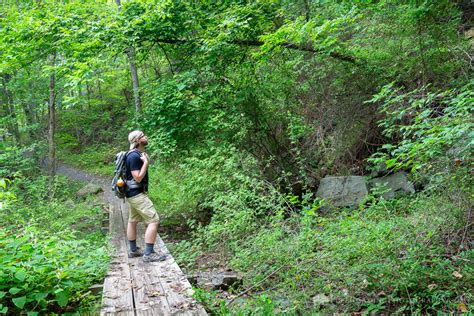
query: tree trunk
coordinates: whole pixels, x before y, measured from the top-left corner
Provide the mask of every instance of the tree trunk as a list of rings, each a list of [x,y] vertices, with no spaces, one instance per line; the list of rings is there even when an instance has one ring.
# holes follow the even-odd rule
[[[129,59],[130,68],[132,79],[132,85],[133,89],[135,106],[136,110],[137,113],[141,112],[141,99],[139,87],[139,82],[136,61],[135,49],[133,47],[129,47],[127,50],[127,55]]]
[[[13,101],[13,96],[11,92],[8,88],[8,84],[11,79],[11,74],[3,74],[2,79],[4,99],[5,108],[7,116],[11,119],[8,120],[7,127],[8,131],[12,134],[16,142],[20,144],[20,136],[17,118],[14,108]]]
[[[48,166],[49,186],[49,194],[51,197],[53,180],[55,175],[56,169],[56,156],[54,139],[56,123],[56,115],[55,102],[56,98],[55,87],[55,73],[50,74],[49,93],[48,119]],[[52,57],[52,65],[54,66],[56,57],[54,54]]]
[[[137,68],[136,63],[136,58],[135,49],[132,47],[127,47],[126,50],[126,54],[128,58],[129,62],[130,72],[131,70],[132,83],[134,98],[135,108],[137,113],[141,113],[141,97],[139,87],[139,81]],[[117,8],[120,13],[121,10],[121,0],[115,0]]]
[[[32,128],[31,127],[37,122],[33,111],[33,106],[30,104],[32,103],[22,102],[22,106],[26,121],[27,126],[31,128],[28,129],[28,133],[31,141],[35,138],[35,134]]]
[[[88,108],[90,111],[91,107],[91,99],[90,101],[91,90],[88,82],[86,80],[86,96]]]

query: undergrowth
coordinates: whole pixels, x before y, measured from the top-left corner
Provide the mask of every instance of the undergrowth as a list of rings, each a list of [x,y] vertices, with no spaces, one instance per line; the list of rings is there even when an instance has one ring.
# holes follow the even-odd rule
[[[52,188],[48,195],[48,180],[32,167],[33,173],[15,172],[7,167],[3,171],[7,174],[15,174],[15,178],[2,179],[0,193],[0,220],[2,224],[0,231],[0,314],[25,314],[32,315],[56,313],[92,313],[96,311],[100,300],[89,291],[89,287],[96,283],[101,283],[107,270],[110,250],[105,235],[99,230],[105,215],[100,203],[92,200],[82,201],[75,200],[74,194],[82,185],[62,177],[55,177]],[[12,152],[6,151],[1,155],[8,155]]]
[[[173,254],[180,266],[188,270],[199,269],[195,262],[203,252],[218,253],[220,258],[225,258],[227,265],[242,274],[245,283],[234,294],[251,289],[230,304],[219,298],[218,294],[197,289],[196,298],[204,303],[207,309],[216,314],[234,314],[239,315],[314,312],[365,312],[428,313],[472,310],[472,294],[469,287],[472,282],[474,254],[465,233],[471,193],[468,170],[463,166],[452,169],[441,180],[437,176],[430,188],[416,195],[387,200],[371,194],[359,208],[320,212],[325,203],[308,193],[301,197],[283,194],[269,183],[256,176],[257,163],[230,146],[218,148],[206,154],[201,153],[174,163],[155,161],[150,170],[150,195],[162,218],[178,218],[193,230],[192,238],[170,246]]]
[[[469,105],[472,98],[467,85],[458,91],[452,90],[441,93],[425,93],[426,98],[420,99],[417,93],[382,92],[374,101],[381,102],[387,118],[379,123],[389,133],[398,133],[399,142],[383,147],[381,152],[373,156],[373,163],[383,163],[390,169],[407,168],[412,171],[411,177],[423,185],[423,190],[415,195],[386,201],[375,191],[357,208],[323,211],[324,203],[308,191],[300,196],[286,195],[260,177],[253,161],[240,152],[224,148],[206,156],[202,155],[174,166],[174,171],[167,174],[180,174],[179,186],[187,193],[191,192],[197,207],[191,210],[181,209],[190,216],[199,219],[199,212],[207,212],[210,218],[208,222],[197,225],[192,239],[174,247],[174,252],[196,256],[200,252],[218,252],[227,258],[227,264],[243,275],[244,285],[232,294],[246,293],[226,302],[216,293],[197,291],[196,296],[212,313],[242,315],[257,314],[319,312],[410,313],[464,312],[473,309],[472,283],[473,267],[471,196],[473,192],[469,166],[471,159],[469,149],[470,139],[467,132],[472,124],[465,114],[470,112]],[[167,201],[174,201],[172,194]]]
[[[190,267],[189,260],[180,260],[197,254],[201,251],[223,252],[228,259],[228,265],[243,274],[244,284],[236,293],[251,287],[250,296],[236,301],[227,307],[215,297],[198,293],[209,309],[218,314],[254,312],[270,307],[276,312],[299,312],[303,311],[342,312],[364,311],[369,312],[407,312],[413,313],[452,312],[468,307],[473,298],[469,287],[472,282],[474,252],[467,248],[467,240],[462,241],[462,233],[466,226],[469,199],[459,197],[468,196],[469,192],[465,187],[462,192],[452,187],[394,200],[373,199],[372,205],[338,211],[324,216],[319,213],[320,202],[312,197],[295,202],[295,198],[282,199],[277,191],[267,190],[265,198],[267,202],[273,199],[275,212],[263,214],[255,206],[255,198],[264,196],[264,192],[256,184],[243,184],[236,190],[223,192],[214,197],[214,215],[209,225],[198,228],[192,239],[174,247],[172,252],[182,254],[176,259]],[[325,297],[323,304],[314,297]],[[289,209],[286,203],[293,204]]]
[[[58,150],[58,159],[67,164],[95,174],[107,176],[112,179],[114,170],[114,162],[115,154],[124,149],[115,148],[113,145],[107,144],[100,145],[92,145],[85,148],[79,152],[72,152],[65,147],[60,147]]]

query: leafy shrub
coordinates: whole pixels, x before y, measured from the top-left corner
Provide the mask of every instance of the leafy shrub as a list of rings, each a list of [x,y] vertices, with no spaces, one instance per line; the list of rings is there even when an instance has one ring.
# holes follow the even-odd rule
[[[107,269],[108,253],[106,248],[100,242],[88,240],[76,240],[77,236],[72,232],[61,231],[54,234],[48,233],[34,226],[28,227],[9,226],[0,229],[0,247],[2,251],[0,257],[0,310],[5,313],[18,313],[22,311],[54,311],[58,312],[63,311],[66,306],[78,306],[86,295],[89,287],[96,282],[100,282]]]
[[[112,143],[118,139],[126,139],[126,135],[123,127],[126,116],[126,108],[121,104],[112,104],[116,102],[107,103],[103,100],[94,100],[96,104],[90,104],[87,111],[81,110],[73,105],[72,108],[58,112],[58,130],[55,137],[56,143],[62,148],[66,149],[71,152],[80,152],[81,150],[90,146],[96,146],[102,143]]]
[[[194,152],[190,157],[185,157],[178,163],[171,164],[163,163],[151,167],[151,175],[150,196],[157,204],[157,208],[170,216],[176,216],[187,219],[202,219],[217,214],[222,214],[232,208],[245,207],[252,203],[258,205],[255,199],[259,199],[259,193],[252,197],[244,192],[255,190],[264,190],[253,179],[250,175],[257,170],[255,160],[241,153],[233,146],[222,145],[211,149]],[[234,198],[227,199],[231,193],[235,194]],[[235,203],[234,207],[228,204]],[[259,186],[254,188],[255,184]]]
[[[385,163],[388,169],[405,169],[409,168],[413,171],[427,171],[431,169],[439,169],[454,165],[455,158],[467,164],[471,158],[472,136],[473,123],[472,118],[472,106],[474,95],[473,89],[474,81],[457,90],[452,90],[432,92],[425,88],[405,93],[391,85],[385,86],[380,93],[369,102],[381,102],[380,109],[386,116],[378,125],[383,128],[385,136],[399,140],[394,144],[387,144],[382,146],[383,150],[374,155],[369,161],[376,164]]]
[[[6,179],[0,178],[0,210],[4,209],[8,207],[10,203],[14,202],[16,200],[16,196],[11,192],[10,193],[9,187],[8,187],[11,182],[10,180]]]
[[[231,266],[244,274],[244,288],[255,287],[251,294],[266,293],[275,311],[293,312],[307,310],[330,312],[351,311],[363,309],[367,312],[396,312],[427,313],[457,311],[459,304],[468,304],[472,299],[469,289],[473,270],[469,263],[473,260],[474,252],[468,249],[458,249],[459,243],[449,244],[447,237],[452,238],[465,227],[464,209],[453,202],[447,202],[444,195],[422,195],[397,200],[380,202],[360,211],[341,211],[326,218],[311,212],[294,213],[291,217],[285,219],[274,216],[258,223],[260,229],[244,237],[240,234],[229,242],[231,250],[228,254]],[[265,304],[255,305],[258,300],[244,300],[229,307],[231,313],[238,314],[242,311],[263,308]],[[324,295],[330,299],[330,304],[316,305],[312,299],[317,295]],[[217,302],[206,298],[208,306],[220,306]],[[203,235],[216,233],[201,229]],[[223,224],[216,219],[214,225]]]
[[[204,209],[210,210],[210,222],[205,226],[197,226],[193,240],[178,248],[183,256],[211,250],[221,252],[228,258],[229,265],[244,274],[244,288],[254,287],[252,294],[266,293],[269,301],[245,300],[228,308],[204,294],[199,296],[218,314],[235,313],[259,308],[263,310],[272,306],[273,311],[291,312],[312,310],[329,312],[363,310],[367,312],[410,312],[415,313],[450,312],[458,310],[459,304],[466,304],[473,298],[468,294],[472,271],[468,263],[472,260],[473,252],[469,248],[469,240],[461,238],[465,229],[471,191],[468,177],[469,171],[463,167],[452,169],[443,175],[443,184],[426,193],[394,200],[372,199],[372,203],[357,210],[341,210],[325,216],[319,215],[320,201],[307,194],[300,198],[296,196],[285,197],[268,183],[252,174],[252,161],[229,148],[221,148],[208,155],[196,156],[179,165],[179,181],[173,184],[176,190],[168,190],[170,200],[190,197],[195,204],[195,209],[182,208],[182,212],[188,214]],[[330,298],[331,304],[319,305],[312,300],[317,294],[323,294]],[[178,203],[173,206],[177,212],[183,204]]]
[[[20,148],[15,146],[7,147],[0,151],[0,178],[8,178],[12,179],[24,175],[30,175],[38,171],[38,167],[35,166],[35,161],[34,157],[30,157],[25,153],[29,153],[40,150],[38,144],[34,144],[33,146]]]
[[[0,230],[0,300],[0,312],[14,314],[26,312],[31,314],[72,311],[77,309],[85,311],[94,308],[95,300],[87,289],[94,283],[101,282],[108,267],[109,253],[105,236],[99,231],[104,214],[100,207],[91,207],[91,200],[84,203],[75,203],[71,198],[80,185],[61,177],[56,177],[53,182],[52,194],[48,196],[48,178],[40,176],[35,178],[18,178],[3,189],[3,193],[9,192],[8,196],[4,194],[0,196],[3,203],[9,196],[14,196],[1,205],[0,220],[3,224]]]

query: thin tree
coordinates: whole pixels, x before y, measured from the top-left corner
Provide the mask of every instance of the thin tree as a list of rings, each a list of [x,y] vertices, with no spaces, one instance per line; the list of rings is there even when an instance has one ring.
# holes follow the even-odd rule
[[[136,63],[136,55],[134,47],[130,46],[125,49],[125,52],[127,56],[129,61],[129,65],[132,79],[132,84],[134,96],[135,108],[137,113],[141,112],[141,99],[139,87],[139,81]],[[115,0],[117,7],[117,8],[120,13],[121,9],[121,0]]]
[[[18,124],[13,102],[13,95],[8,86],[9,81],[10,82],[11,78],[11,74],[2,74],[2,81],[4,101],[6,115],[9,117],[8,123],[6,124],[8,130],[13,136],[16,142],[20,144],[20,136]]]
[[[50,74],[49,87],[49,93],[48,116],[48,162],[49,190],[49,197],[52,193],[52,187],[56,170],[56,157],[54,137],[55,133],[56,123],[56,114],[55,103],[56,99],[55,82],[56,80],[55,75],[54,71]],[[56,58],[56,54],[54,52],[51,57],[51,63],[54,68]]]

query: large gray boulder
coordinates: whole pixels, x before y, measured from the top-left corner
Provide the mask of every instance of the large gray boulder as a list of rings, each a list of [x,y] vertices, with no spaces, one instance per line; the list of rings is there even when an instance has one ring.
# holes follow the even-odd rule
[[[370,186],[373,188],[380,184],[381,188],[387,190],[382,196],[386,199],[394,198],[398,196],[415,193],[414,185],[408,181],[406,172],[400,171],[395,174],[383,177],[372,179],[370,182]]]
[[[361,176],[327,176],[321,180],[317,191],[316,196],[326,200],[336,207],[357,206],[364,198],[368,194],[365,178]]]
[[[99,187],[101,186],[90,183],[89,183],[77,192],[76,195],[79,198],[85,198],[90,195],[95,195],[103,191],[102,187]]]

